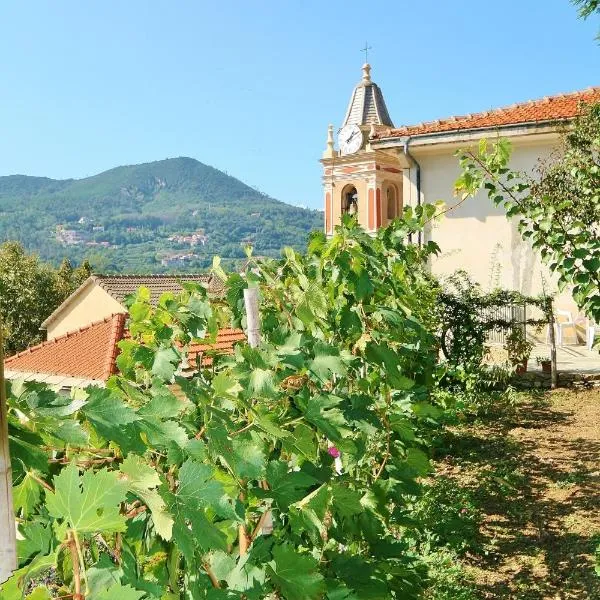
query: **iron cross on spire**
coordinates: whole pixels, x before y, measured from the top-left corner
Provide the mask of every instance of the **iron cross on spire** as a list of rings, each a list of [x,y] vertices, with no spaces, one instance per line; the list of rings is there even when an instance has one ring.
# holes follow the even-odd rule
[[[368,46],[368,42],[365,42],[365,47],[360,51],[365,53],[365,63],[368,63],[368,51],[372,49],[372,47],[370,46]]]

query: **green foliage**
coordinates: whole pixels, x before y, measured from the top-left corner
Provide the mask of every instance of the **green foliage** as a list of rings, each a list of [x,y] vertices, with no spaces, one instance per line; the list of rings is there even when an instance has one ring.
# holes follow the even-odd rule
[[[581,19],[586,19],[595,14],[600,14],[600,0],[570,0],[574,5],[578,7],[578,14]],[[595,39],[600,40],[600,32]]]
[[[204,599],[331,599],[417,598],[427,584],[424,565],[408,547],[410,535],[398,535],[406,521],[407,497],[419,494],[419,480],[430,471],[426,433],[441,411],[430,403],[437,359],[436,340],[418,317],[436,296],[423,267],[434,246],[421,249],[405,242],[409,233],[431,216],[427,207],[371,237],[348,219],[329,241],[319,234],[312,237],[306,256],[289,249],[280,261],[251,261],[245,275],[223,273],[217,260],[214,267],[227,283],[225,300],[208,300],[204,287],[190,283],[178,297],[166,293],[153,309],[143,288],[132,301],[129,325],[131,337],[123,342],[119,363],[122,374],[111,379],[104,390],[92,387],[66,398],[33,383],[14,384],[9,391],[9,422],[21,546],[20,569],[2,588],[2,599],[20,599],[30,582],[53,565],[57,581],[49,587],[53,598],[82,593],[85,598]],[[223,325],[245,325],[243,289],[257,285],[261,296],[261,342],[257,349],[238,343],[232,356],[217,356],[210,368],[189,373],[187,349],[192,341],[210,341]]]
[[[433,480],[426,483],[421,496],[417,498],[410,508],[410,515],[419,525],[420,531],[416,541],[421,550],[425,547],[429,549],[444,547],[458,554],[477,551],[480,547],[479,530],[481,523],[481,515],[471,492],[449,477],[438,475]]]
[[[464,568],[460,563],[455,553],[444,549],[440,549],[427,554],[425,558],[429,571],[429,586],[425,592],[423,597],[428,600],[479,600],[481,597],[471,577],[466,573]]]
[[[304,247],[309,232],[323,226],[322,213],[282,203],[222,172],[192,159],[180,157],[146,164],[119,167],[81,180],[57,180],[20,176],[0,177],[0,239],[16,240],[45,259],[57,264],[65,255],[77,263],[88,258],[96,272],[152,272],[205,269],[210,266],[212,255],[218,252],[228,263],[241,263],[245,258],[244,245],[251,242],[257,255],[278,256],[284,244],[299,249]],[[64,246],[56,240],[57,226],[74,231],[80,239],[74,244]],[[192,248],[188,242],[167,239],[175,235],[191,234],[199,230],[208,238]],[[196,256],[183,263],[161,264],[161,259],[175,254]]]
[[[516,291],[497,289],[489,293],[484,293],[480,285],[472,281],[465,271],[457,271],[444,282],[443,291],[439,293],[436,305],[441,331],[441,344],[444,354],[451,365],[456,366],[480,368],[487,351],[485,343],[488,332],[507,330],[514,331],[515,327],[523,327],[527,325],[539,327],[548,323],[550,319],[549,314],[550,298],[543,296],[526,296]],[[498,309],[519,309],[523,314],[522,318],[507,319],[498,314]],[[527,309],[537,308],[540,314],[538,318],[528,316]]]
[[[508,354],[508,359],[511,364],[515,366],[525,363],[529,360],[534,344],[526,339],[525,333],[523,328],[519,326],[515,326],[506,337],[505,348]]]
[[[22,246],[15,242],[6,242],[0,245],[0,320],[3,324],[3,331],[6,353],[12,354],[42,340],[42,335],[39,329],[42,322],[77,287],[90,275],[90,266],[86,263],[74,269],[68,260],[64,260],[58,270],[40,261],[36,255],[27,254]]]
[[[504,208],[508,217],[517,219],[520,233],[540,253],[542,258],[558,277],[561,287],[571,286],[577,305],[596,322],[600,322],[600,232],[598,228],[600,221],[600,105],[593,105],[584,109],[571,130],[565,134],[562,151],[550,165],[541,168],[539,180],[526,174],[515,172],[508,167],[512,148],[508,140],[502,139],[490,144],[482,140],[477,151],[469,150],[459,152],[462,174],[456,182],[456,188],[464,197],[474,195],[482,188],[486,189],[489,197],[495,204]]]

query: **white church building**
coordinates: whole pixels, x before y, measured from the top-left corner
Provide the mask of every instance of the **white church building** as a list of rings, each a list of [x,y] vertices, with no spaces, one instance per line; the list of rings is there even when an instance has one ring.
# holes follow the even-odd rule
[[[546,158],[558,147],[561,131],[578,113],[582,104],[600,102],[600,87],[539,99],[479,113],[452,117],[414,125],[395,126],[389,115],[381,89],[372,81],[370,64],[364,64],[361,80],[354,89],[335,144],[332,125],[329,129],[327,146],[322,156],[324,198],[325,232],[330,235],[344,212],[355,212],[360,223],[367,231],[375,231],[399,215],[403,207],[443,201],[448,207],[458,202],[453,195],[454,183],[460,172],[456,151],[477,143],[480,139],[509,138],[513,148],[511,167],[523,171],[533,171],[540,160]],[[528,295],[542,293],[542,279],[547,291],[555,291],[552,278],[538,256],[520,236],[515,222],[509,221],[500,208],[495,207],[484,192],[452,209],[423,234],[423,241],[434,240],[442,250],[432,264],[433,273],[443,276],[462,268],[486,289],[497,287],[517,290]],[[557,298],[557,305],[574,309],[571,297],[565,294]]]

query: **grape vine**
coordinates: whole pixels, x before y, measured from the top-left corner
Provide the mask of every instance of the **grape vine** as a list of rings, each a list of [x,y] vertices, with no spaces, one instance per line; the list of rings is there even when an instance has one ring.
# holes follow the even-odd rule
[[[419,478],[429,472],[426,426],[440,414],[429,398],[437,360],[437,346],[429,325],[435,293],[423,268],[428,255],[437,251],[433,243],[421,249],[405,241],[432,214],[427,206],[371,236],[347,219],[330,240],[315,234],[305,256],[288,249],[280,261],[251,260],[245,273],[225,274],[216,259],[213,269],[226,283],[224,297],[210,298],[202,285],[186,283],[182,295],[164,294],[155,308],[143,288],[129,303],[129,338],[121,342],[120,374],[111,378],[105,388],[91,387],[63,396],[35,382],[13,382],[9,387],[9,422],[19,540],[19,568],[1,588],[0,598],[122,600],[231,599],[340,600],[418,597],[426,579],[423,564],[409,551],[402,532],[414,526],[406,517],[405,495],[419,493]],[[214,340],[220,327],[246,326],[242,291],[248,286],[260,289],[261,343],[256,349],[240,342],[231,356],[216,355],[209,367],[189,363],[187,349],[193,340]]]

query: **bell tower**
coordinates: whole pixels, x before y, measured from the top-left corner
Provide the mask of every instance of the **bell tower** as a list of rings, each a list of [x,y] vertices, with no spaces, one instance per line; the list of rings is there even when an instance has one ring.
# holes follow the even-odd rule
[[[371,79],[371,66],[366,62],[362,68],[362,78],[352,93],[345,117],[337,135],[337,150],[335,146],[333,126],[329,125],[326,148],[322,155],[325,220],[325,231],[327,235],[333,234],[335,226],[339,224],[344,213],[355,215],[360,225],[368,232],[374,232],[398,216],[402,209],[402,188],[403,172],[396,153],[372,148],[370,142],[378,133],[393,127],[381,90]]]

